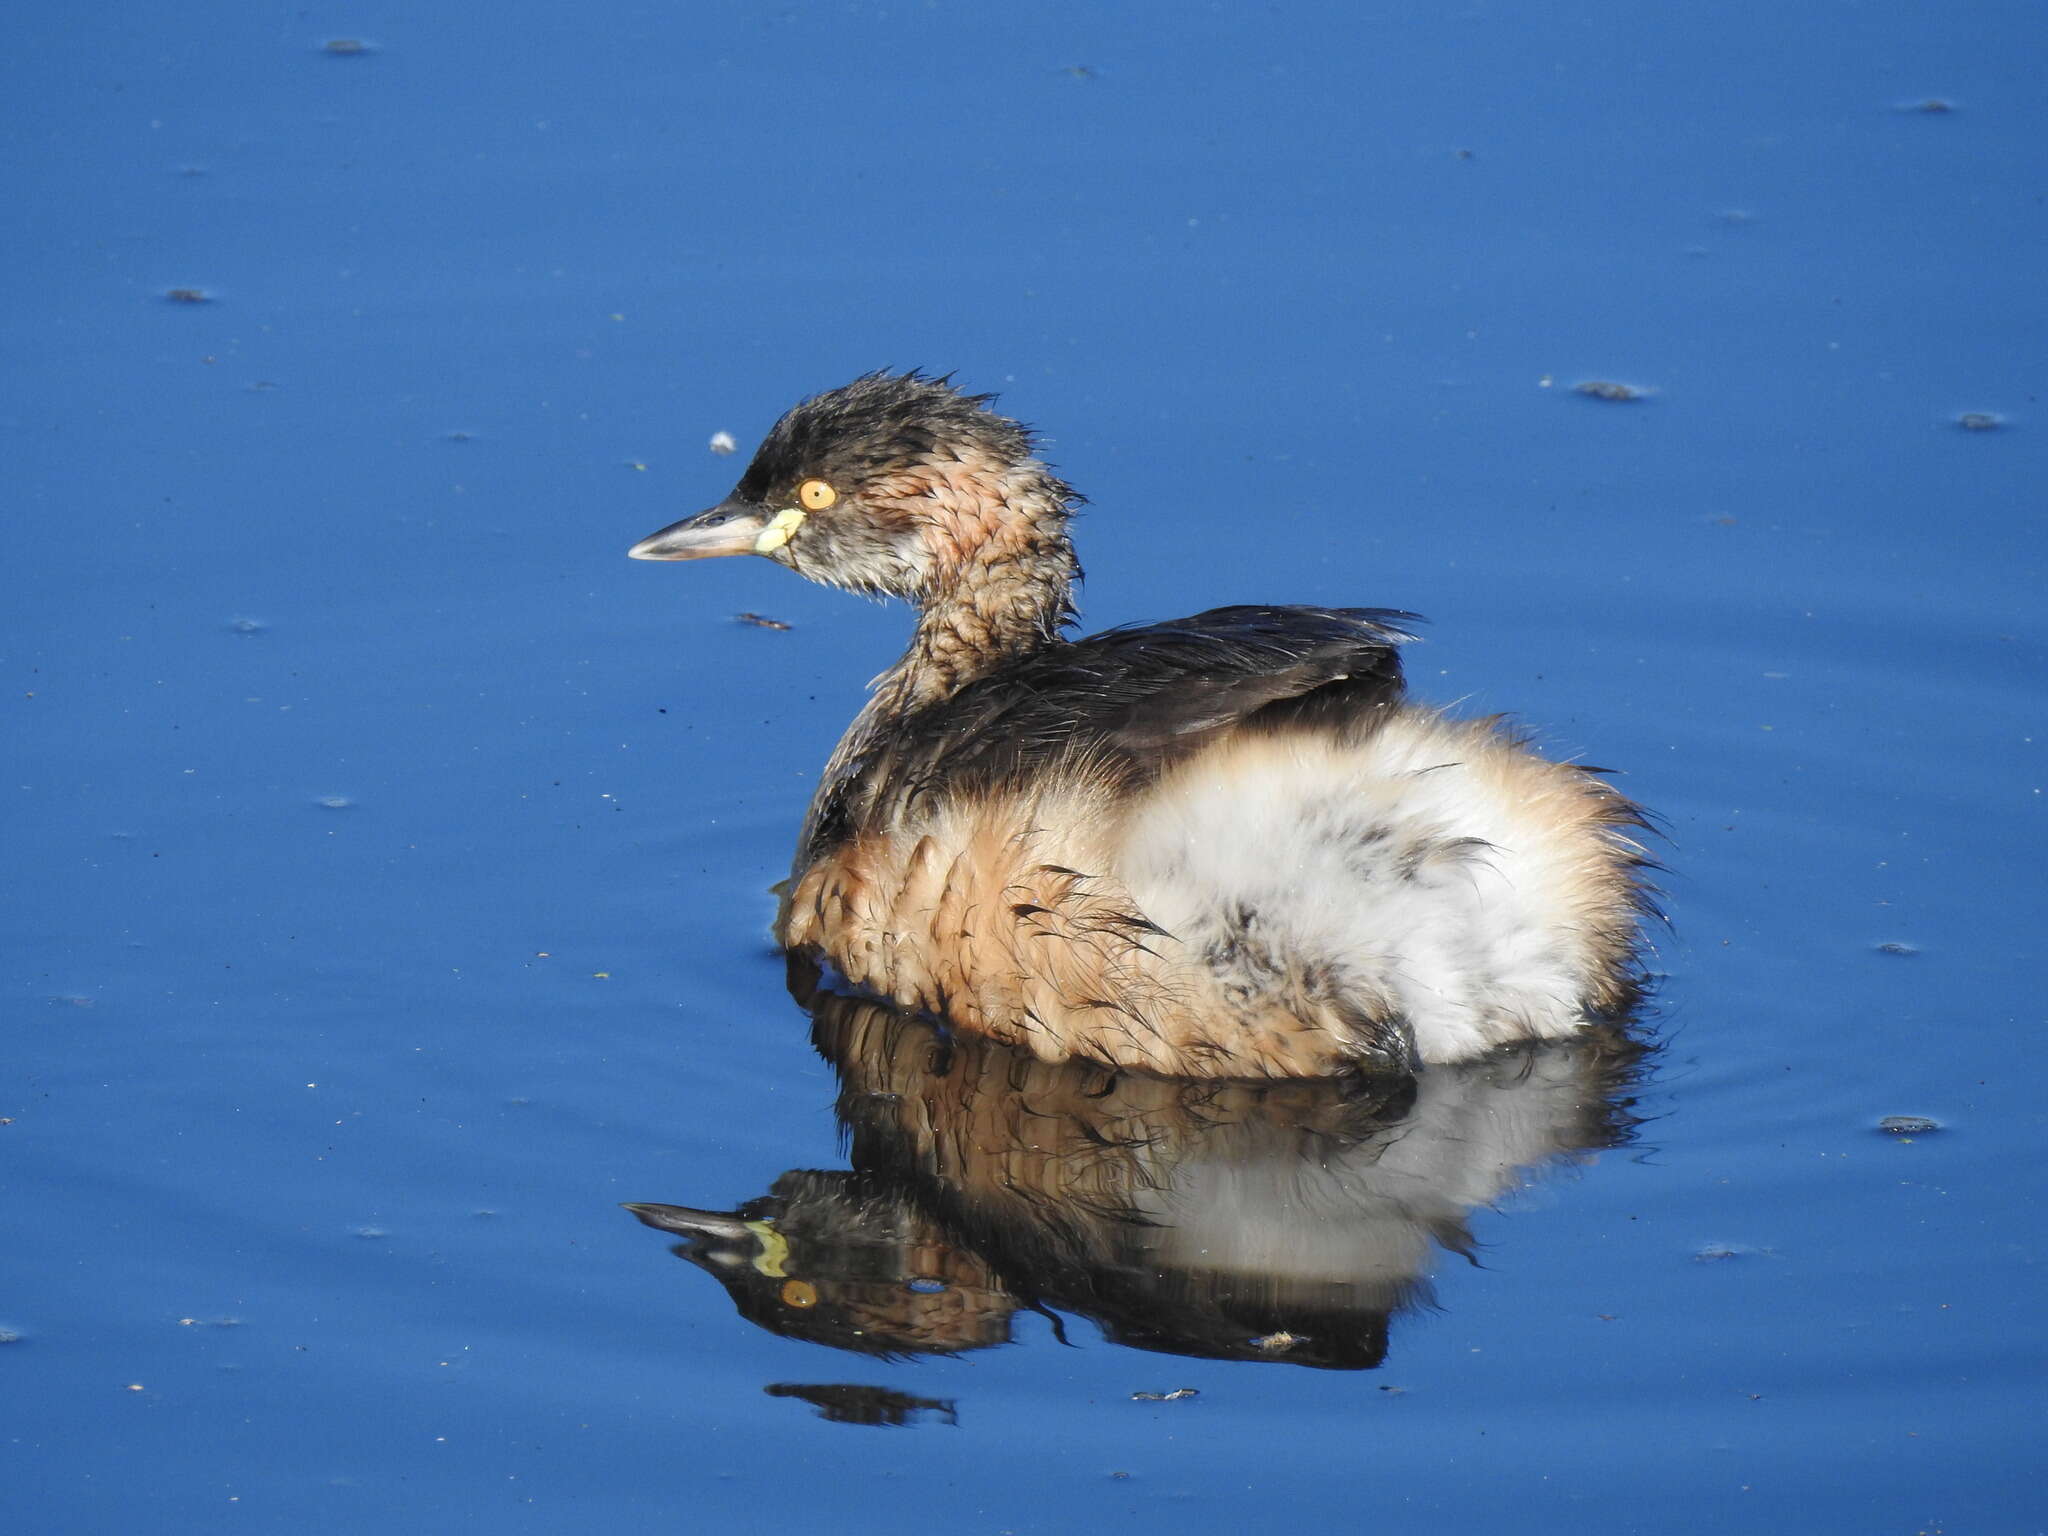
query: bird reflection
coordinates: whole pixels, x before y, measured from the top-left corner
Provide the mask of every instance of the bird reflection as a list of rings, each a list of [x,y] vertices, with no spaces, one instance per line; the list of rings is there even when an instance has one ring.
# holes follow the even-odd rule
[[[1078,1062],[1046,1063],[982,1037],[958,1034],[882,1003],[825,990],[802,962],[792,962],[792,990],[813,1014],[815,1045],[838,1072],[837,1113],[849,1135],[851,1170],[785,1172],[767,1194],[729,1212],[653,1203],[627,1206],[643,1223],[684,1238],[672,1251],[718,1278],[747,1319],[778,1333],[880,1357],[959,1353],[1007,1342],[1018,1310],[1087,1316],[1114,1342],[1175,1354],[1360,1370],[1384,1360],[1390,1317],[1425,1300],[1436,1249],[1471,1257],[1466,1214],[1511,1190],[1525,1170],[1628,1141],[1644,1049],[1621,1030],[1599,1031],[1411,1075],[1250,1081],[1176,1080]]]

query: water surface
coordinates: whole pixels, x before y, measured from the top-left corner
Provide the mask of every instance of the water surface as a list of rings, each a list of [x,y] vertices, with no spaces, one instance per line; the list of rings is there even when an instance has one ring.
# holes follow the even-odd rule
[[[702,5],[579,16],[519,1],[491,8],[47,9],[18,18],[6,68],[14,285],[0,398],[11,476],[4,647],[9,956],[0,1137],[7,1508],[21,1531],[592,1531],[626,1520],[737,1529],[1032,1531],[1408,1520],[1441,1530],[2034,1531],[2043,1112],[2030,955],[2040,934],[2045,110],[2034,6],[1734,5],[1681,16],[1615,4],[1416,11]],[[1291,1232],[1314,1305],[1230,1310],[1200,1253],[1110,1248],[1109,1273],[1020,1280],[1040,1258],[986,1201],[935,1238],[902,1181],[938,1176],[885,1113],[841,1143],[836,1075],[764,934],[812,776],[906,621],[755,562],[633,567],[627,543],[718,496],[753,440],[791,400],[875,366],[919,364],[1001,392],[1094,503],[1080,528],[1091,626],[1252,601],[1388,604],[1431,616],[1410,673],[1423,696],[1526,717],[1554,750],[1617,768],[1670,834],[1657,1051],[1613,1118],[1517,1140],[1511,1085],[1438,1082],[1429,1104],[1234,1105],[1197,1135],[1160,1104],[1110,1106],[1175,1142],[1169,1233]],[[761,1245],[737,1250],[763,1319],[804,1279],[816,1327],[765,1327],[619,1202],[734,1214],[758,1198],[849,1197],[884,1238],[854,1264],[870,1313],[955,1349],[853,1346],[829,1266],[807,1281]],[[1297,1221],[1388,1195],[1345,1159],[1416,1123],[1460,1185],[1428,1231]],[[1475,1118],[1404,1121],[1463,1086]],[[1276,1164],[1306,1123],[1334,1152]]]

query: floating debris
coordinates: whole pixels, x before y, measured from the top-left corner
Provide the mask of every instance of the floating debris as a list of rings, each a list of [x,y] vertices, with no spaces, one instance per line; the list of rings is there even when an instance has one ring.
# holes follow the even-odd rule
[[[1877,1129],[1882,1133],[1897,1137],[1908,1137],[1935,1133],[1943,1128],[1940,1123],[1929,1117],[1914,1115],[1893,1115],[1884,1117],[1878,1122]]]
[[[316,803],[320,808],[332,810],[340,810],[352,808],[355,803],[350,797],[339,795],[320,796]]]
[[[1898,957],[1909,957],[1918,955],[1920,951],[1916,946],[1903,942],[1890,941],[1880,943],[1875,946],[1875,953]]]
[[[268,625],[260,620],[244,617],[239,617],[230,621],[228,627],[233,633],[249,635],[267,632]]]
[[[725,456],[735,453],[737,446],[736,439],[728,432],[720,430],[712,435],[708,444],[710,451],[716,455]]]
[[[812,1404],[827,1421],[879,1427],[908,1427],[917,1415],[926,1412],[939,1416],[948,1424],[959,1424],[954,1400],[927,1398],[877,1386],[850,1384],[816,1384],[776,1383],[763,1387],[764,1394],[779,1398],[794,1398]]]
[[[1607,380],[1586,380],[1573,385],[1574,393],[1588,398],[1612,402],[1632,402],[1647,399],[1651,391],[1645,388],[1617,381]]]
[[[364,55],[372,51],[371,45],[364,40],[356,38],[334,38],[326,41],[322,46],[325,53],[338,57],[354,57]]]
[[[1943,115],[1953,113],[1956,109],[1955,104],[1948,99],[1936,97],[1928,97],[1915,102],[1906,103],[1900,106],[1901,111],[1926,115]]]
[[[1305,1336],[1300,1336],[1284,1329],[1262,1336],[1254,1337],[1251,1341],[1253,1346],[1266,1353],[1272,1354],[1283,1353],[1308,1340]]]
[[[1132,1401],[1166,1402],[1193,1398],[1199,1396],[1199,1389],[1182,1387],[1163,1393],[1140,1391],[1130,1394]]]
[[[177,304],[190,305],[201,305],[213,302],[213,297],[208,291],[197,287],[175,287],[165,290],[163,296],[166,301]]]
[[[754,627],[778,631],[789,631],[793,627],[788,623],[751,612],[741,612],[735,616],[736,622]]]
[[[1972,411],[1960,414],[1955,419],[1955,424],[1963,430],[1971,432],[1985,432],[1997,430],[2005,424],[2005,418],[1996,413]]]

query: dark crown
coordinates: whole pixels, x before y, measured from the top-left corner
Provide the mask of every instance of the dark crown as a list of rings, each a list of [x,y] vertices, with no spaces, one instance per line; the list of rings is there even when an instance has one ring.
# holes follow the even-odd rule
[[[916,464],[978,456],[1013,465],[1033,457],[1034,436],[1019,423],[989,409],[993,395],[969,395],[956,390],[946,377],[930,377],[914,370],[903,374],[869,373],[842,387],[809,398],[785,413],[763,441],[738,489],[757,498],[795,477],[818,476],[845,486]]]

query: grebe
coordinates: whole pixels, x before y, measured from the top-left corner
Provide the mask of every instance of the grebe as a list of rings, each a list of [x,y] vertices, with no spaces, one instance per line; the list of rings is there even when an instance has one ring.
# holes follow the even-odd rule
[[[1079,570],[1067,529],[1078,496],[1036,456],[1030,431],[938,377],[874,373],[797,405],[777,422],[728,498],[635,544],[639,560],[760,554],[819,583],[912,601],[920,612],[908,651],[882,675],[824,769],[803,828],[775,934],[789,952],[825,959],[856,987],[1053,1061],[1076,1057],[1173,1076],[1284,1077],[1462,1061],[1517,1041],[1561,1037],[1626,1012],[1638,994],[1643,815],[1588,770],[1543,759],[1498,721],[1457,721],[1405,700],[1397,649],[1411,616],[1387,610],[1244,606],[1067,640]]]

